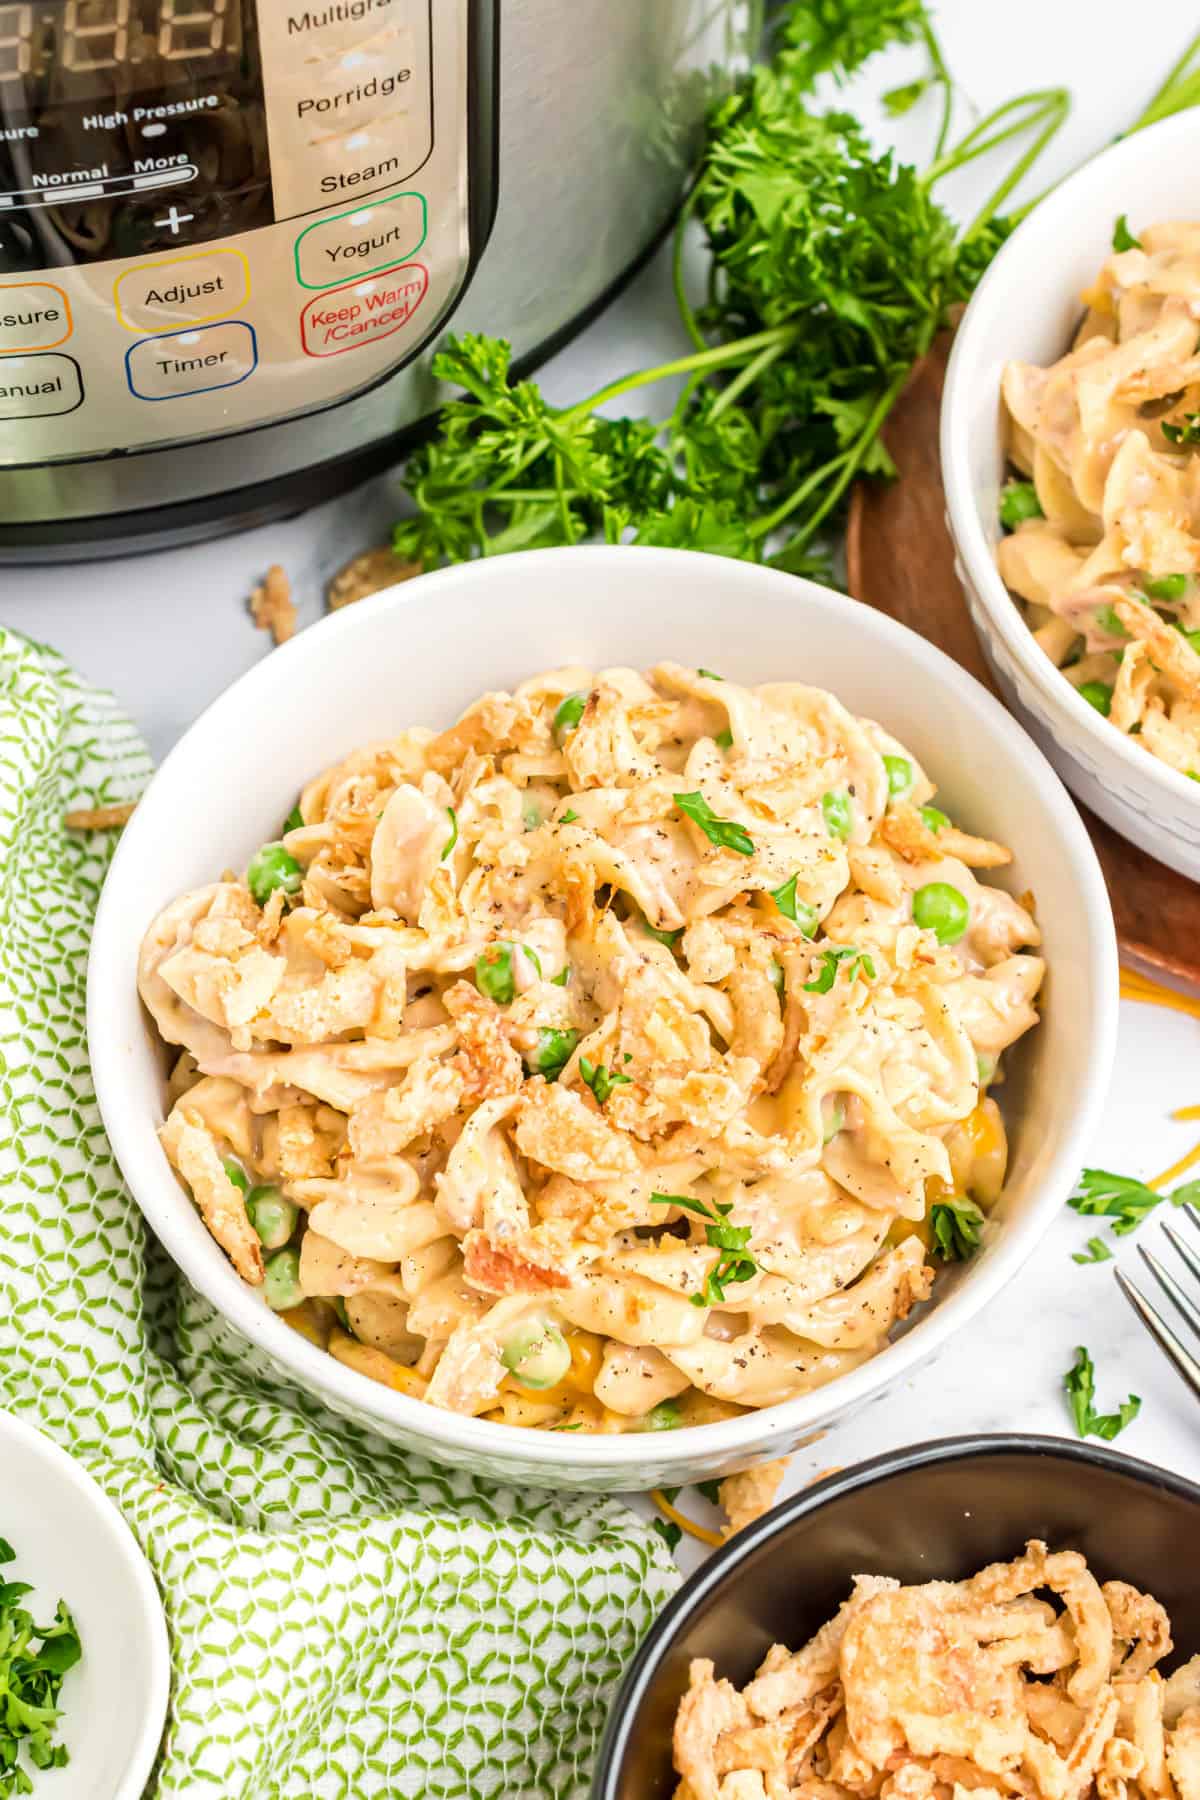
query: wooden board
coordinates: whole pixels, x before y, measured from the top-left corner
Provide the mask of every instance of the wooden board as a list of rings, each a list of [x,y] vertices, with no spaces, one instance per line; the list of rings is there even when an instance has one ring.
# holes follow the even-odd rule
[[[953,551],[946,524],[938,449],[939,410],[950,336],[947,332],[918,368],[885,427],[885,440],[901,475],[895,483],[860,481],[852,497],[847,538],[848,587],[853,595],[915,630],[949,654],[995,693],[996,689],[979,646],[954,566]],[[1160,864],[1081,807],[1108,885],[1123,961],[1141,964],[1149,971],[1200,990],[1200,886]]]

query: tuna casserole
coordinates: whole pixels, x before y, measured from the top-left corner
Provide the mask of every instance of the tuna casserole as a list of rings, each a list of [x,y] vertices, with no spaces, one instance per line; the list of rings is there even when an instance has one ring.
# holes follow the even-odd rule
[[[1044,971],[1032,912],[975,873],[1010,861],[1005,847],[967,835],[932,804],[934,785],[901,744],[822,690],[787,682],[746,689],[707,671],[663,663],[651,671],[559,669],[479,700],[446,732],[412,728],[358,751],[308,784],[279,841],[262,847],[245,871],[175,900],[151,926],[140,959],[140,993],[174,1059],[162,1146],[233,1265],[296,1329],[360,1372],[443,1408],[524,1427],[615,1432],[703,1423],[801,1395],[869,1359],[933,1281],[932,1256],[969,1255],[1005,1179],[1005,1131],[990,1089],[1005,1051],[1032,1026]]]
[[[1048,368],[1012,362],[1002,376],[1008,455],[1027,480],[1010,483],[1001,499],[1001,520],[1009,530],[998,549],[999,570],[1011,592],[1022,600],[1036,640],[1082,696],[1119,730],[1160,761],[1200,782],[1200,222],[1150,226],[1136,239],[1122,218],[1114,236],[1114,251],[1083,298],[1087,310],[1070,352]]]
[[[774,1645],[750,1683],[740,1692],[706,1660],[694,1660],[674,1730],[675,1800],[1016,1800],[1196,1800],[1200,1792],[1200,1654],[1165,1680],[1156,1666],[1173,1651],[1169,1618],[1159,1602],[1119,1579],[1099,1584],[1081,1554],[1032,1541],[1014,1562],[993,1564],[965,1581],[902,1586],[893,1578],[860,1575],[841,1610],[798,1652]]]

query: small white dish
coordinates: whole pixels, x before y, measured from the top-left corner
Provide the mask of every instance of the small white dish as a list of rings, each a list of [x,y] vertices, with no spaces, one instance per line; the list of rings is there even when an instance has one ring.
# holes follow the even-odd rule
[[[83,1467],[43,1434],[8,1412],[0,1412],[0,1530],[17,1554],[0,1572],[3,1579],[31,1582],[34,1591],[22,1602],[40,1624],[50,1620],[61,1597],[77,1623],[83,1656],[63,1680],[58,1737],[69,1750],[70,1762],[63,1770],[32,1771],[36,1800],[140,1800],[154,1763],[166,1718],[170,1673],[170,1655],[163,1608],[151,1570],[121,1514]]]
[[[972,298],[958,330],[947,374],[941,414],[941,459],[949,525],[974,625],[986,658],[1006,699],[1076,796],[1124,837],[1189,878],[1200,881],[1200,785],[1138,747],[1082,699],[1036,643],[996,567],[999,495],[1006,476],[1000,389],[1003,368],[1011,360],[1047,365],[1065,353],[1083,312],[1080,296],[1111,253],[1115,217],[1126,213],[1132,230],[1158,221],[1200,218],[1200,117],[1189,112],[1139,132],[1087,163],[1037,206],[1001,250]]]
[[[98,909],[89,964],[88,1039],[99,1105],[119,1164],[154,1233],[194,1286],[284,1373],[341,1413],[409,1448],[496,1480],[615,1491],[684,1484],[785,1454],[909,1374],[1002,1289],[1029,1255],[1069,1194],[1108,1087],[1117,1029],[1117,955],[1110,907],[1095,854],[1070,798],[1028,737],[980,683],[918,635],[845,596],[758,565],[686,551],[598,546],[514,554],[432,573],[336,613],[266,657],[198,718],[160,768],[121,838]],[[939,787],[938,803],[969,829],[1013,846],[1016,862],[999,877],[1014,894],[1033,889],[1050,969],[1044,1020],[1019,1048],[1004,1089],[1012,1158],[996,1234],[980,1255],[941,1278],[934,1303],[876,1358],[808,1396],[711,1425],[622,1436],[529,1431],[447,1412],[374,1383],[298,1336],[235,1272],[171,1170],[157,1135],[164,1116],[166,1057],[141,1007],[135,978],[140,941],[160,908],[275,837],[303,782],[351,750],[416,723],[445,727],[482,693],[565,663],[645,668],[667,658],[713,669],[744,683],[795,679],[831,689],[852,710],[880,721],[911,749]]]

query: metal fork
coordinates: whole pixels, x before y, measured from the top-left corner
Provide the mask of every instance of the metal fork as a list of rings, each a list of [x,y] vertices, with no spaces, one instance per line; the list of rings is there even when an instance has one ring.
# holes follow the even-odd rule
[[[1187,1348],[1164,1318],[1118,1268],[1115,1273],[1118,1285],[1151,1334],[1196,1395],[1200,1398],[1200,1360]],[[1200,1309],[1152,1252],[1139,1244],[1139,1253],[1161,1288],[1200,1342]],[[1163,1232],[1188,1270],[1200,1281],[1200,1256],[1171,1225],[1163,1221]],[[1184,1204],[1181,1211],[1200,1239],[1200,1212],[1192,1204]]]

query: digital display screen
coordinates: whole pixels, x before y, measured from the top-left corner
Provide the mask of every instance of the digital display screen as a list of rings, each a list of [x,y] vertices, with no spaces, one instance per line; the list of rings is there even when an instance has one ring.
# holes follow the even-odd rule
[[[272,222],[273,210],[255,0],[0,0],[0,273],[139,255],[234,234]]]
[[[99,98],[119,88],[159,85],[172,79],[171,65],[186,64],[191,75],[198,60],[212,67],[222,59],[236,59],[241,46],[241,0],[103,0],[0,0],[0,112],[29,111],[52,98],[58,77],[70,98]]]

